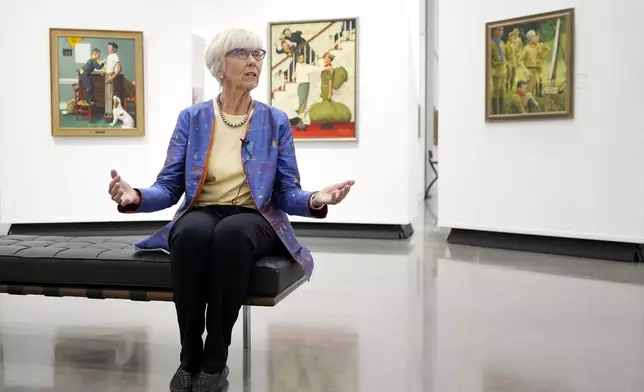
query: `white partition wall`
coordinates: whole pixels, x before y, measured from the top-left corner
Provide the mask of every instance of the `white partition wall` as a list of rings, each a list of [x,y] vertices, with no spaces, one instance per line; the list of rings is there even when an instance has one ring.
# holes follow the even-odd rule
[[[146,186],[152,183],[165,158],[168,141],[176,123],[179,110],[191,104],[191,46],[190,9],[182,2],[164,2],[163,6],[153,7],[146,1],[138,0],[127,2],[127,16],[116,18],[82,18],[78,6],[63,7],[60,3],[47,0],[26,0],[21,2],[13,1],[2,12],[11,15],[0,24],[0,46],[5,54],[10,53],[13,60],[0,62],[4,90],[12,92],[1,96],[0,144],[2,191],[0,215],[6,223],[76,222],[171,218],[172,210],[153,215],[119,215],[107,193],[111,168],[116,169],[134,184]],[[116,137],[58,138],[51,137],[50,124],[49,27],[143,31],[146,137]]]
[[[418,0],[405,0],[395,7],[383,7],[366,0],[328,0],[322,8],[319,3],[304,1],[293,7],[284,7],[262,0],[249,0],[244,7],[254,12],[244,12],[242,17],[235,9],[223,9],[216,3],[202,2],[194,11],[192,24],[195,32],[209,40],[224,28],[241,27],[255,31],[267,40],[268,22],[300,21],[349,17],[358,17],[358,142],[297,142],[296,147],[303,187],[312,190],[347,179],[356,179],[356,184],[349,196],[342,204],[332,208],[326,222],[353,223],[408,224],[418,212],[418,205],[422,197],[422,179],[419,175],[422,165],[419,149],[417,109],[418,63],[410,63],[410,52],[417,48],[410,48],[410,20],[418,17]],[[264,61],[263,74],[259,86],[253,93],[254,98],[264,102],[268,102],[268,61]],[[218,88],[213,78],[207,75],[206,95],[214,96]],[[292,221],[308,221],[304,218],[293,217]],[[415,25],[414,35],[418,30],[418,21]],[[414,70],[410,75],[410,64]]]
[[[0,212],[0,235],[5,235],[9,231],[10,225],[4,222],[2,219],[1,210]],[[0,187],[0,204],[1,206],[2,198],[2,190]]]
[[[419,152],[417,109],[418,101],[418,55],[417,51],[418,39],[410,39],[412,33],[418,36],[418,0],[405,0],[396,7],[380,7],[367,0],[327,0],[322,8],[319,2],[308,0],[298,2],[297,6],[280,6],[264,0],[249,0],[244,4],[245,9],[254,11],[241,13],[234,7],[221,7],[217,2],[201,2],[193,9],[193,33],[206,37],[207,43],[222,29],[240,27],[257,32],[266,42],[269,22],[300,21],[358,17],[358,142],[297,142],[296,147],[303,187],[312,190],[347,179],[356,179],[356,185],[343,203],[331,209],[325,222],[346,223],[406,224],[419,212],[417,208],[422,196],[422,157]],[[264,102],[269,99],[268,72],[269,63],[266,59],[259,86],[253,93],[254,98]],[[214,96],[218,90],[216,82],[208,75],[206,79],[206,96]],[[292,217],[292,221],[309,221],[304,218]],[[410,59],[412,49],[416,56],[415,60]],[[266,43],[268,50],[275,50]]]
[[[640,1],[618,2],[597,2],[577,0],[545,0],[533,3],[496,0],[477,2],[469,0],[439,0],[440,81],[440,154],[439,225],[446,227],[630,242],[644,242],[644,127],[641,119],[644,97],[639,76],[644,68],[644,52],[634,48],[633,39],[639,36],[644,3]],[[484,27],[486,22],[560,9],[576,7],[575,73],[578,82],[575,88],[575,118],[570,120],[492,123],[484,123],[485,53]]]
[[[421,31],[424,58],[423,65],[424,73],[422,93],[424,97],[423,116],[424,129],[423,130],[423,146],[424,184],[426,188],[436,176],[429,165],[429,150],[436,154],[437,150],[434,144],[434,111],[437,106],[438,85],[439,81],[438,77],[437,48],[437,33],[438,27],[437,14],[438,0],[421,0],[421,12],[424,17],[422,20],[423,25]],[[435,193],[433,189],[431,193]]]
[[[135,186],[148,186],[153,182],[165,159],[167,145],[179,111],[192,103],[192,86],[204,85],[203,99],[211,99],[219,89],[214,80],[198,62],[199,52],[219,30],[232,27],[248,28],[266,38],[268,22],[328,18],[359,17],[359,119],[358,142],[297,143],[297,149],[303,187],[312,190],[347,179],[354,179],[358,182],[346,202],[332,209],[326,222],[408,224],[418,212],[422,184],[417,112],[418,59],[410,55],[418,46],[418,39],[409,39],[418,29],[418,6],[418,0],[405,1],[394,7],[379,7],[368,1],[328,0],[322,8],[319,2],[301,1],[295,6],[281,6],[262,0],[251,0],[242,4],[226,4],[196,0],[181,2],[163,2],[163,7],[151,7],[148,1],[138,0],[128,2],[128,17],[112,19],[99,18],[89,23],[63,7],[45,0],[10,2],[10,15],[29,15],[30,29],[23,29],[24,18],[14,16],[0,25],[2,49],[21,61],[1,63],[5,89],[13,93],[2,96],[2,131],[0,135],[0,176],[3,194],[0,211],[3,221],[10,223],[75,222],[170,219],[175,209],[144,215],[119,215],[107,194],[110,169],[115,168]],[[144,31],[144,61],[146,136],[142,138],[53,138],[50,134],[48,28],[55,27]],[[267,80],[265,76],[253,96],[266,103],[268,96]],[[21,31],[21,39],[14,39],[15,31]],[[198,67],[202,70],[202,78],[197,77]]]
[[[191,42],[192,44],[192,104],[205,100],[205,74],[204,72],[205,68],[204,55],[206,48],[206,42],[204,38],[198,35],[192,34]]]

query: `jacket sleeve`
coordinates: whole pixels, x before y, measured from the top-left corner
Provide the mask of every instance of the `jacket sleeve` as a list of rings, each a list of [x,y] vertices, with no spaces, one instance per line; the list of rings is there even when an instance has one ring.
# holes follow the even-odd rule
[[[189,111],[185,110],[180,113],[174,132],[168,145],[166,160],[153,185],[148,188],[140,188],[135,190],[141,195],[141,203],[137,206],[131,206],[118,207],[119,211],[124,213],[133,212],[139,212],[146,213],[159,211],[170,207],[174,205],[179,201],[185,190],[185,166],[190,122]]]
[[[291,126],[285,113],[281,113],[280,117],[277,122],[278,126],[279,140],[279,148],[274,189],[274,197],[276,198],[279,209],[290,215],[319,218],[326,218],[328,211],[327,205],[318,210],[310,208],[310,200],[312,193],[301,189],[300,178],[295,152],[294,141]]]

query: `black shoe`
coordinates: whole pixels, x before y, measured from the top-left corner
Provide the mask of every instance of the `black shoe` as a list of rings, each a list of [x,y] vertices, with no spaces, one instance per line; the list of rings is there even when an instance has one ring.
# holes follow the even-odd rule
[[[214,374],[209,374],[201,372],[194,381],[193,386],[192,392],[213,392],[218,391],[226,384],[227,378],[229,371],[227,365],[222,372]]]
[[[174,375],[171,380],[170,385],[170,392],[191,392],[193,385],[193,377],[191,373],[179,367]]]

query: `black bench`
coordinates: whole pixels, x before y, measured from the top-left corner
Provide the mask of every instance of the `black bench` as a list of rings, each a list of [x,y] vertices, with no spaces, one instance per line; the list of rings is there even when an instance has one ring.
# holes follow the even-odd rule
[[[0,293],[23,295],[41,295],[53,297],[71,296],[98,299],[127,299],[137,301],[173,301],[169,256],[162,251],[148,252],[136,252],[132,246],[141,237],[101,237],[95,236],[81,237],[25,235],[0,235]],[[243,326],[244,372],[246,377],[249,368],[248,353],[250,349],[250,306],[274,307],[307,280],[299,264],[286,257],[271,256],[259,260],[252,271],[248,296],[243,307]]]

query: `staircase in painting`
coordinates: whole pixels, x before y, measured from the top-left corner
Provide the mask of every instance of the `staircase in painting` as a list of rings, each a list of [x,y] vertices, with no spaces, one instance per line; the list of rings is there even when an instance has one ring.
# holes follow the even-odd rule
[[[343,27],[343,21],[331,22],[309,39],[308,44],[315,53],[316,57],[314,63],[316,70],[310,76],[310,87],[307,107],[316,102],[320,101],[320,95],[321,73],[323,69],[323,56],[327,51],[335,56],[333,67],[344,67],[349,70],[355,70],[355,54],[356,50],[355,31],[355,26]],[[271,68],[272,87],[271,104],[285,111],[290,118],[298,117],[296,111],[299,104],[298,91],[298,84],[289,80],[285,77],[293,60],[289,57],[285,57]],[[343,99],[334,92],[334,96],[349,105],[351,112],[355,113],[353,99]],[[351,71],[346,86],[353,86],[355,75]],[[345,93],[353,95],[352,87]],[[303,122],[307,122],[305,117]]]

